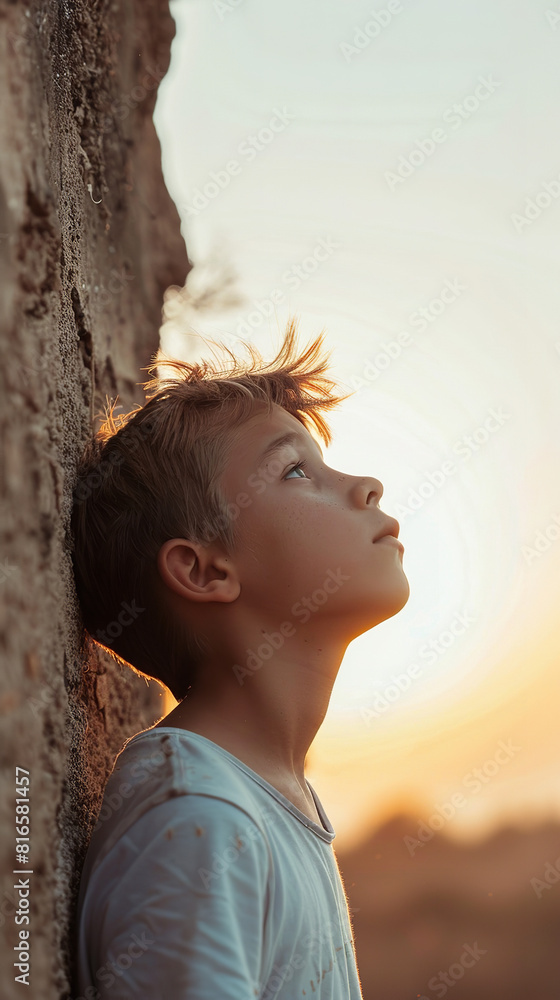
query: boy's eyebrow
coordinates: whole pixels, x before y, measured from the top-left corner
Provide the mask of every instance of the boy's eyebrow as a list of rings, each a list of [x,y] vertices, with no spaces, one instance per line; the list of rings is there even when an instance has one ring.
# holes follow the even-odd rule
[[[261,464],[272,454],[285,445],[297,443],[306,444],[302,440],[300,435],[294,432],[288,432],[272,440],[267,446],[261,455],[258,463]],[[323,455],[322,450],[316,441],[312,439],[319,451],[322,459]]]

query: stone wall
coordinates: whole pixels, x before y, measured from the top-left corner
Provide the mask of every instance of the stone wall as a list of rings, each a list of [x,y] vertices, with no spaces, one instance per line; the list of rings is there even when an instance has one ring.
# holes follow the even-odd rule
[[[147,380],[146,366],[157,349],[163,292],[170,284],[183,285],[190,266],[179,230],[179,218],[163,183],[159,143],[151,120],[159,81],[167,70],[174,27],[166,0],[59,0],[25,3],[0,2],[0,70],[3,98],[0,108],[0,377],[0,421],[4,467],[0,487],[0,693],[1,747],[0,848],[2,879],[0,906],[2,996],[7,1000],[20,995],[46,1000],[73,995],[70,933],[77,878],[106,777],[124,740],[162,715],[162,691],[83,643],[72,578],[68,532],[76,461],[106,399],[118,396],[125,410],[145,399],[138,383]],[[30,849],[27,861],[16,861],[16,766],[30,781]],[[30,987],[14,982],[14,949],[20,929],[30,931]],[[19,879],[30,881],[30,924],[16,924]],[[12,875],[13,869],[31,870],[30,875]]]

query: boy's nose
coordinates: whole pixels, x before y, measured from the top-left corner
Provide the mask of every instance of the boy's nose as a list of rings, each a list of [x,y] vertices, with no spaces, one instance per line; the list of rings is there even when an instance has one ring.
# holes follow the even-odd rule
[[[372,477],[359,477],[354,487],[354,491],[356,499],[360,506],[377,506],[383,494],[383,485],[379,480]]]

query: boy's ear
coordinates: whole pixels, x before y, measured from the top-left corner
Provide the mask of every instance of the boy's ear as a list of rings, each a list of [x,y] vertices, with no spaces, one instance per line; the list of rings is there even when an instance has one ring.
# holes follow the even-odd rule
[[[182,597],[194,602],[232,602],[238,597],[241,588],[232,559],[218,547],[212,544],[206,546],[183,538],[168,539],[161,547],[158,553],[157,564],[160,576],[165,585]]]

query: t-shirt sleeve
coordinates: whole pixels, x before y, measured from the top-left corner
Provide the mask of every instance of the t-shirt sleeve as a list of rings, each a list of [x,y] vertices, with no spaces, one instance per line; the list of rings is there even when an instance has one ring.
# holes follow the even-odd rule
[[[263,978],[263,951],[270,871],[270,854],[261,826],[241,808],[220,799],[202,795],[181,795],[153,807],[139,819],[105,859],[99,874],[104,904],[90,933],[99,935],[93,953],[100,966],[90,969],[100,996],[118,1000],[210,1000],[252,1000],[260,995]]]

